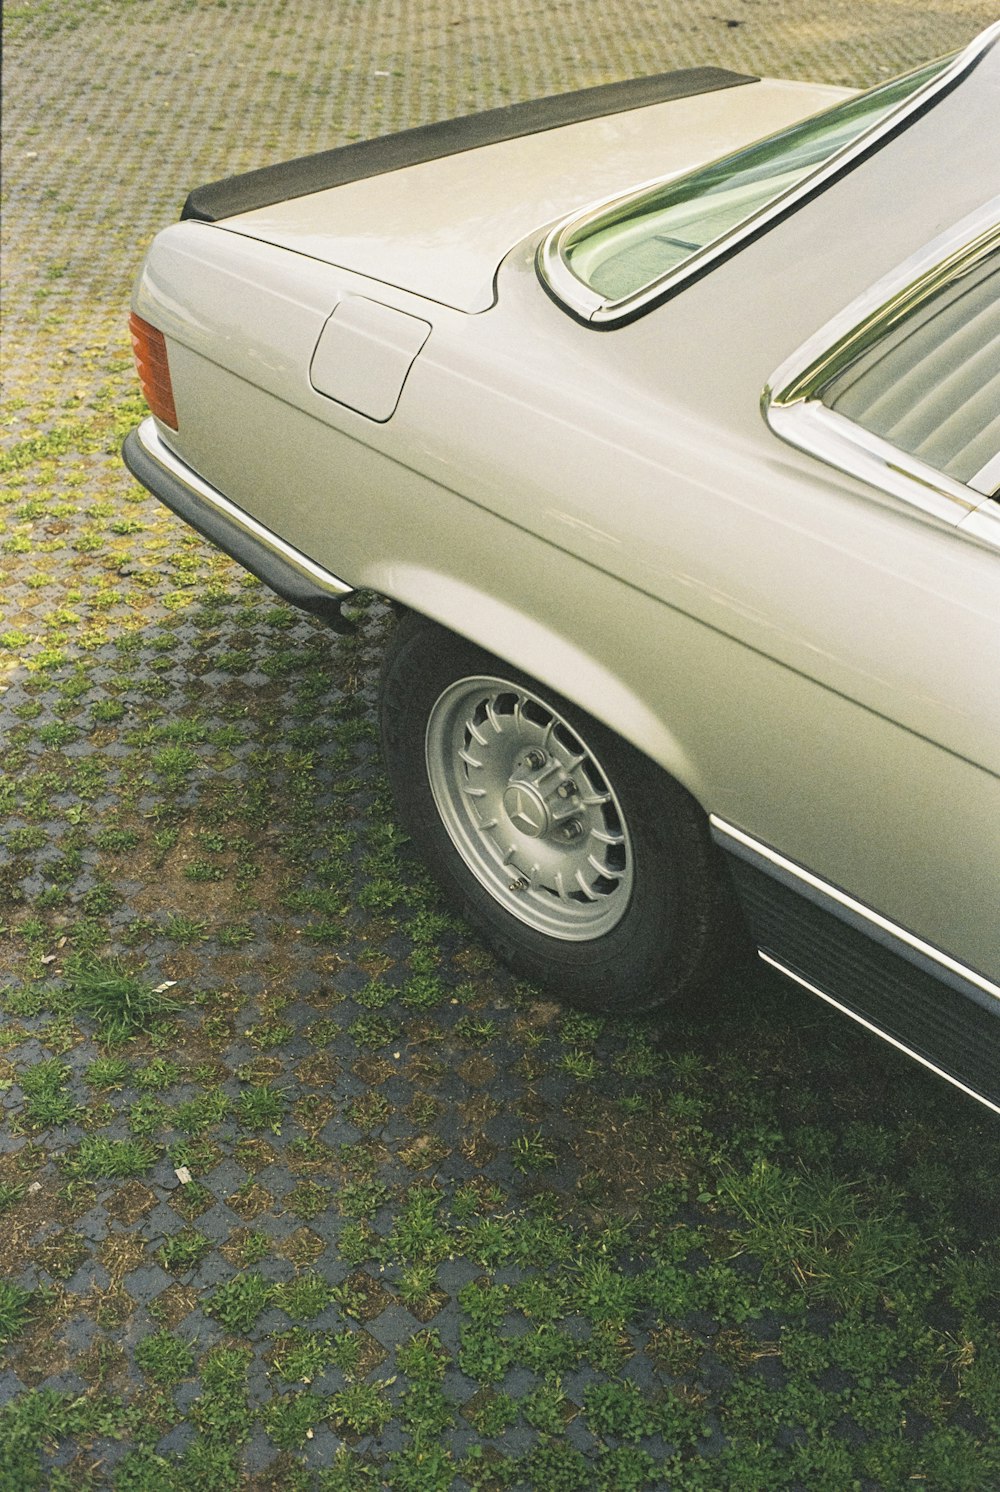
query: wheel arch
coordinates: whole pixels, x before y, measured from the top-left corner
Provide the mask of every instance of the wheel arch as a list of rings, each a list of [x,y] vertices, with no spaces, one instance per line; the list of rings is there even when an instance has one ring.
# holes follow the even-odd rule
[[[552,690],[605,725],[669,774],[708,812],[704,784],[684,743],[614,671],[610,664],[546,622],[524,612],[503,599],[445,574],[420,567],[394,565],[391,572],[363,581],[400,606],[417,613],[501,659]]]

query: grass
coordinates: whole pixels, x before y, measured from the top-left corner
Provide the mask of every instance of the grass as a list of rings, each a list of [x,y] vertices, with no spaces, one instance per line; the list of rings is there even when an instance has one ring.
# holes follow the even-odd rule
[[[182,1273],[194,1270],[211,1246],[211,1240],[193,1229],[188,1228],[166,1240],[164,1244],[157,1250],[157,1258],[164,1268],[174,1273]]]
[[[118,1140],[99,1135],[84,1137],[74,1149],[67,1152],[63,1158],[63,1166],[68,1176],[77,1179],[110,1179],[119,1180],[141,1176],[150,1168],[157,1157],[157,1149],[146,1138],[129,1138]]]
[[[196,1360],[196,1355],[191,1345],[164,1329],[144,1337],[136,1346],[136,1363],[149,1379],[160,1387],[169,1388],[191,1376]]]
[[[207,1303],[207,1309],[229,1330],[245,1333],[252,1329],[261,1313],[271,1304],[275,1293],[274,1288],[255,1270],[237,1276],[217,1288]]]
[[[175,1015],[183,1008],[182,1004],[138,974],[133,973],[118,959],[82,954],[73,956],[67,961],[63,1005],[70,1011],[91,1017],[96,1023],[104,1041],[119,1041]]]
[[[10,1281],[0,1279],[0,1345],[8,1342],[22,1331],[30,1318],[32,1292]]]

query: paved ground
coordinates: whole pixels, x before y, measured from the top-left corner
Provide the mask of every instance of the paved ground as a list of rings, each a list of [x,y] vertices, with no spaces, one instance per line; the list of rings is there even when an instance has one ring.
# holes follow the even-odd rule
[[[996,1486],[1000,1355],[997,1319],[1000,1146],[985,1115],[791,992],[762,982],[736,991],[707,1018],[681,1017],[668,1028],[613,1026],[575,1016],[515,986],[449,918],[398,845],[372,739],[371,688],[388,618],[374,597],[361,606],[358,638],[338,640],[284,606],[172,520],[128,480],[115,453],[139,413],[124,330],[129,288],[150,235],[175,217],[189,185],[324,146],[518,99],[701,62],[861,86],[961,43],[995,18],[989,5],[792,4],[745,0],[457,3],[289,0],[39,0],[6,6],[4,279],[5,487],[0,508],[0,926],[0,1088],[6,1107],[0,1146],[0,1384],[0,1487],[230,1488],[669,1487],[692,1489],[924,1487],[967,1492]]]

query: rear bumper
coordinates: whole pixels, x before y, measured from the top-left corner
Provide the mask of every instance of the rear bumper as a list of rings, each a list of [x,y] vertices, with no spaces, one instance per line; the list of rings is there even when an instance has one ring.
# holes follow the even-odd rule
[[[125,464],[138,481],[185,522],[274,590],[282,599],[314,615],[339,632],[352,630],[339,609],[353,589],[273,533],[201,478],[164,444],[151,417],[126,437],[122,453]]]

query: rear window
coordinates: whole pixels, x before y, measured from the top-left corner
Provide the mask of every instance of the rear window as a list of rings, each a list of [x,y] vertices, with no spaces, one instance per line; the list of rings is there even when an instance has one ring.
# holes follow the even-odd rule
[[[544,281],[566,308],[594,323],[613,323],[652,303],[662,291],[774,216],[852,153],[854,145],[877,135],[898,116],[907,116],[923,94],[931,95],[977,59],[982,43],[976,42],[957,57],[945,57],[837,105],[695,171],[629,193],[612,202],[589,209],[550,231],[539,251],[539,271]]]

